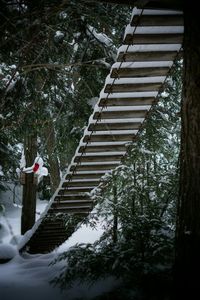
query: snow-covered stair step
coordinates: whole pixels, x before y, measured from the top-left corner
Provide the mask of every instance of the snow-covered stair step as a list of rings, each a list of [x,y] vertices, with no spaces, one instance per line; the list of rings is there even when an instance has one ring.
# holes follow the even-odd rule
[[[117,80],[113,85],[112,81],[110,82],[106,81],[106,85],[104,91],[106,93],[114,93],[127,92],[131,93],[133,92],[152,91],[157,91],[160,87],[164,80],[164,76],[160,76],[156,77],[145,77],[137,78],[141,80],[136,80],[136,78],[132,78],[129,80],[130,78],[124,78]]]
[[[99,181],[87,180],[89,181],[76,181],[78,182],[70,181],[64,181],[62,185],[62,187],[86,187],[95,186],[99,184]]]
[[[81,201],[86,200],[86,201],[90,200],[90,199],[89,195],[85,194],[86,195],[80,194],[76,193],[78,194],[72,195],[57,195],[55,198],[56,203],[58,201],[62,201],[63,198],[65,202],[66,201],[74,201],[79,200]]]
[[[122,141],[133,141],[135,133],[115,133],[110,134],[109,131],[106,135],[106,133],[102,134],[98,134],[98,133],[90,135],[86,135],[83,140],[85,142],[99,142]]]
[[[69,200],[65,197],[67,196],[60,196],[62,197],[56,198],[57,202],[53,203],[52,202],[52,207],[69,206],[73,204],[84,204],[93,203],[93,200],[89,199],[85,200],[87,199],[79,199]]]
[[[126,110],[104,110],[100,112],[95,112],[93,118],[96,120],[100,118],[101,120],[106,119],[127,119],[132,118],[130,119],[139,118],[145,118],[148,111],[149,110],[148,107],[142,109],[139,107],[138,106],[137,110],[132,108],[130,111],[130,108]]]
[[[67,180],[71,180],[71,178],[76,179],[86,179],[84,178],[91,179],[97,179],[101,178],[104,174],[104,172],[98,172],[100,173],[94,172],[96,173],[79,173],[71,174],[73,173],[66,174],[68,175],[64,178]]]
[[[108,111],[108,110],[103,113],[100,114],[100,117],[108,117],[103,119],[99,120],[98,115],[94,115],[95,119],[94,118],[90,124],[89,124],[87,132],[86,131],[83,140],[83,142],[87,142],[89,140],[94,142],[94,140],[90,139],[91,133],[91,131],[93,135],[101,135],[108,134],[112,135],[125,134],[130,134],[133,136],[137,133],[150,107],[150,106],[146,107],[146,109],[142,111],[139,107],[137,112],[134,108],[134,110],[132,110],[129,105],[129,110],[124,111],[120,111],[120,113],[119,113],[115,111]],[[142,116],[142,118],[136,117],[132,117],[137,115],[135,114]],[[122,114],[126,116],[126,118],[121,118]],[[79,147],[78,152],[83,152],[79,150],[84,148]],[[114,119],[109,119],[109,115],[114,117],[112,118]],[[120,119],[116,117],[119,115]],[[116,147],[117,150],[114,151],[119,151]],[[116,118],[114,118],[115,114]]]
[[[88,186],[89,184],[94,186],[95,184],[97,187],[102,180],[102,176],[105,175],[105,170],[101,170],[97,171],[98,170],[93,171],[77,172],[77,169],[75,173],[69,173],[66,177],[64,183],[63,181],[63,185],[65,185],[69,188],[73,187],[77,184],[76,188],[77,187]],[[70,194],[71,190],[67,190],[68,192],[68,199],[84,199],[88,199],[88,194],[83,194],[82,192],[78,192],[75,194],[75,198],[74,198],[74,194]],[[120,154],[118,159],[121,160],[122,158],[126,153],[127,152],[124,152]],[[99,157],[99,160],[93,161],[96,162],[101,162],[102,160],[101,156],[93,156],[95,157]],[[103,157],[105,162],[109,162],[109,160],[106,160],[103,155],[102,157]],[[75,185],[71,187],[70,183],[75,183]],[[111,159],[116,157],[110,156],[110,160]],[[58,197],[55,197],[55,201],[56,201]],[[84,156],[88,158],[88,155]],[[62,197],[62,193],[60,193],[60,194]],[[84,160],[81,162],[85,162]],[[69,184],[66,183],[70,182],[69,183]],[[107,169],[107,164],[106,167]]]
[[[88,193],[95,187],[93,186],[89,187],[83,187],[69,188],[68,186],[68,189],[60,187],[58,191],[57,192],[55,198],[58,195],[73,195],[78,193],[78,194],[82,193],[80,194]],[[54,197],[53,199],[55,199]]]
[[[87,200],[75,200],[77,201],[73,200],[75,201],[60,201],[57,203],[53,203],[51,208],[54,209],[63,209],[80,208],[78,207],[84,208],[88,207],[91,208],[91,206],[93,203],[93,201],[91,200],[85,201]]]
[[[83,163],[78,165],[76,164],[71,165],[70,170],[71,171],[90,171],[95,170],[93,171],[100,170],[104,170],[105,173],[110,170],[115,168],[115,167],[119,165],[119,161],[114,161],[116,162],[102,162],[98,164],[94,163]]]
[[[49,209],[49,213],[51,214],[51,213],[55,214],[54,213],[62,212],[65,213],[69,213],[73,214],[78,212],[79,213],[89,213],[92,207],[92,205],[88,205],[82,206],[80,203],[79,205],[75,205],[67,207],[65,206],[59,207],[61,206],[54,207]]]
[[[122,46],[118,49],[117,62],[143,62],[141,63],[147,62],[145,63],[152,62],[156,62],[173,61],[176,56],[177,55],[181,48],[182,40],[180,44],[177,40],[177,42],[173,44],[149,44],[129,45],[129,48],[126,44]]]
[[[133,130],[137,130],[140,128],[141,124],[141,122],[129,122],[123,121],[125,122],[119,122],[118,119],[114,119],[115,122],[109,123],[110,122],[104,123],[98,122],[95,124],[90,124],[88,131],[94,131],[92,132],[101,131],[111,131],[115,130],[120,131],[118,130],[123,130],[125,131],[130,129]]]
[[[90,143],[86,144],[86,143],[80,145],[79,149],[78,147],[78,152],[81,153],[84,151],[87,151],[88,153],[97,152],[103,152],[107,151],[108,152],[112,152],[114,148],[116,152],[117,151],[123,151],[127,149],[128,142],[126,141],[122,141],[120,142],[116,142],[98,143]]]
[[[155,97],[148,96],[150,97],[136,97],[118,98],[110,98],[106,99],[104,98],[100,99],[99,106],[100,107],[104,106],[105,102],[107,107],[112,106],[139,106],[148,105],[152,105],[155,100]]]
[[[126,32],[126,34],[124,40],[124,44],[173,44],[182,43],[182,41],[183,27],[181,26],[169,26],[165,28],[158,26],[154,28],[150,26],[148,27],[149,28],[140,26],[134,32],[134,27],[130,26]]]
[[[116,63],[112,66],[110,78],[129,78],[148,77],[153,76],[151,77],[166,76],[173,62],[172,58],[171,60],[167,61],[159,61],[151,62],[153,61],[145,62],[135,62],[134,60],[129,62]]]
[[[59,238],[55,231],[52,232],[52,230],[48,231],[46,229],[46,235],[45,233],[41,233],[41,234],[37,236],[37,238],[40,242],[42,244],[44,243],[45,244],[50,241],[52,242],[54,241],[58,242],[59,240]],[[64,236],[65,238],[67,234],[66,231],[62,230],[64,231],[60,231],[60,236],[64,238]]]
[[[139,21],[139,24],[142,24],[142,26],[183,26],[183,20],[182,13],[181,15],[178,11],[175,15],[173,11],[173,14],[166,14],[166,12],[164,11],[160,11],[160,14],[155,15],[156,11],[151,11],[150,10],[148,15],[147,12],[149,10],[144,10],[144,12],[140,18],[140,16],[141,10],[137,10],[137,13],[134,14],[130,24],[132,26],[137,26]]]
[[[121,69],[114,68],[112,69],[111,78],[119,78],[117,77],[124,78],[140,77],[145,76],[166,76],[169,71],[169,68],[167,67],[152,67],[134,68],[129,68],[125,67],[127,68],[119,68]]]
[[[82,156],[83,157],[77,156],[76,155],[75,162],[78,162],[80,158],[81,160],[81,162],[93,162],[93,161],[95,162],[104,160],[105,161],[114,161],[121,160],[122,156],[126,153],[121,153],[117,154],[111,155],[106,154],[100,155],[84,155]]]
[[[124,38],[124,44],[156,44],[160,43],[161,44],[165,44],[182,43],[183,25],[182,13],[173,11],[161,10],[143,10],[135,8],[133,11],[131,20],[130,24],[126,28]],[[172,22],[170,24],[170,17]]]

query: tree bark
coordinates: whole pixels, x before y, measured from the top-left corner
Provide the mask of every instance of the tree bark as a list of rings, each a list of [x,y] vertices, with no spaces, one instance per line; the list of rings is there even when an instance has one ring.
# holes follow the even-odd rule
[[[25,184],[23,187],[22,211],[21,220],[21,233],[24,234],[27,230],[31,229],[35,222],[36,202],[36,196],[37,186],[34,182],[34,174],[32,173],[28,173],[30,174],[25,174]],[[26,166],[32,166],[37,155],[37,136],[33,134],[31,134],[26,136],[25,141],[25,148]]]
[[[200,294],[200,281],[199,277],[200,261],[200,39],[199,16],[185,1],[184,14],[185,25],[184,42],[184,74],[182,112],[182,126],[181,149],[180,172],[180,186],[177,219],[176,249],[175,272],[175,288],[177,293],[185,295],[185,299],[191,299],[190,297],[196,293]]]
[[[37,120],[33,116],[35,112],[34,108],[38,106],[36,95],[37,85],[38,79],[36,73],[34,73],[29,75],[26,79],[26,87],[29,92],[29,97],[28,101],[32,103],[33,100],[35,104],[33,108],[33,115],[29,115],[29,117],[27,120],[27,127],[25,138],[25,150],[26,166],[28,167],[32,166],[37,155],[37,127],[36,129]],[[35,222],[36,204],[36,198],[37,186],[34,182],[34,173],[30,173],[25,175],[25,184],[23,188],[22,212],[21,221],[21,233],[24,234],[27,230],[31,229]],[[35,10],[37,6],[38,1],[29,1],[27,4],[27,16],[28,20],[26,33],[24,36],[29,46],[22,58],[23,64],[32,64],[33,61],[35,61],[35,47],[41,40],[39,33],[40,29],[40,23],[39,12],[37,16],[38,18],[36,23],[35,20]]]
[[[52,195],[58,187],[58,186],[60,182],[60,175],[58,158],[55,150],[56,146],[56,142],[55,133],[53,122],[51,119],[48,120],[50,120],[47,126],[44,130],[44,134],[46,141],[46,147],[48,156],[49,170],[51,181],[51,189]],[[50,116],[48,117],[51,118]]]
[[[117,199],[117,184],[116,179],[114,174],[113,179],[113,203],[114,207],[113,214],[113,243],[117,243],[118,237],[118,216]]]

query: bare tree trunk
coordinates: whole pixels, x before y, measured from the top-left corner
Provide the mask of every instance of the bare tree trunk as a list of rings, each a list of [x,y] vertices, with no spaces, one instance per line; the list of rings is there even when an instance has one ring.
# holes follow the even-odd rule
[[[118,216],[117,199],[117,184],[115,176],[114,175],[113,182],[113,202],[114,206],[113,225],[113,243],[116,243],[118,239]]]
[[[23,204],[21,220],[21,233],[23,234],[33,226],[35,222],[36,202],[36,196],[37,186],[34,182],[34,173],[25,174],[25,184],[23,188],[23,197],[22,204]],[[38,13],[37,18],[38,16],[37,22],[35,22],[35,14],[38,1],[30,1],[27,4],[27,25],[26,34],[23,36],[29,46],[27,51],[24,53],[22,58],[23,64],[32,64],[35,60],[35,51],[37,43],[41,42],[41,38],[39,34],[40,30],[40,17]],[[27,130],[25,138],[25,149],[26,165],[27,167],[32,166],[37,155],[37,127],[36,129],[37,120],[35,117],[36,112],[33,107],[33,111],[34,119],[30,114],[27,120]],[[39,81],[37,74],[33,72],[29,74],[26,78],[27,91],[29,91],[30,95],[29,101],[32,103],[34,102],[36,109],[38,104],[36,93],[38,87],[37,82]],[[39,13],[42,14],[42,5]]]
[[[132,216],[133,218],[135,215],[135,203],[136,197],[136,193],[135,190],[132,196],[131,210]],[[136,164],[134,161],[133,165],[134,171],[133,175],[134,173],[133,180],[134,184],[134,188],[136,188],[137,181],[136,174]]]
[[[30,174],[25,174],[25,184],[23,187],[22,211],[21,220],[21,233],[23,234],[33,226],[35,222],[36,202],[36,194],[37,186],[34,182],[34,174],[32,173],[28,173]],[[32,134],[26,136],[25,141],[25,148],[26,166],[32,166],[36,157],[37,153],[37,136]]]
[[[44,134],[46,141],[46,148],[48,156],[49,170],[51,181],[51,192],[54,193],[56,189],[57,189],[60,182],[60,175],[58,158],[55,150],[56,148],[56,141],[54,127],[52,120],[50,120],[47,127],[44,130]]]
[[[199,277],[200,261],[200,39],[199,14],[190,8],[190,4],[186,4],[185,0],[184,16],[185,20],[184,49],[184,84],[182,110],[182,129],[181,152],[180,168],[181,172],[180,177],[180,186],[177,222],[176,249],[175,276],[176,289],[178,293],[182,292],[186,299],[191,299],[190,297],[196,293],[200,294],[200,281]],[[196,271],[198,272],[196,276]]]

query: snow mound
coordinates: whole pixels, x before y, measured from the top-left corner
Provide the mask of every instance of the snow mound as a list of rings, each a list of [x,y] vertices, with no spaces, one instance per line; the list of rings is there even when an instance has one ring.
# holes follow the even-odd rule
[[[13,258],[17,255],[18,252],[16,248],[9,244],[0,244],[0,260],[9,260]]]
[[[16,246],[20,243],[23,236],[21,235],[16,235],[12,236],[12,238],[10,240],[10,244]]]

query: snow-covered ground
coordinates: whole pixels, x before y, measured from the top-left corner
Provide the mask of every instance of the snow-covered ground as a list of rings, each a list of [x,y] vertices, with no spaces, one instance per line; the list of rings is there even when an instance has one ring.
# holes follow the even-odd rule
[[[2,300],[60,300],[85,299],[83,300],[91,299],[95,296],[107,291],[117,283],[111,278],[107,278],[106,280],[98,281],[95,285],[91,286],[76,284],[71,288],[63,292],[62,293],[58,287],[54,287],[49,284],[49,281],[57,275],[60,269],[64,266],[64,262],[53,265],[49,265],[55,258],[57,254],[55,253],[49,253],[51,254],[35,255],[24,254],[24,256],[16,255],[10,262],[0,265],[0,295]]]
[[[18,252],[15,243],[21,239],[20,232],[21,207],[19,203],[20,195],[20,190],[15,198],[15,203],[13,203],[13,192],[7,192],[0,195],[1,202],[5,207],[5,216],[0,216],[0,222],[3,226],[1,237],[0,250],[0,256],[14,256],[9,262],[0,265],[0,299],[5,300],[37,300],[41,300],[84,299],[91,299],[95,296],[107,291],[117,283],[111,278],[107,278],[106,280],[97,282],[94,286],[89,287],[85,285],[75,284],[72,288],[61,293],[59,288],[57,286],[56,288],[49,284],[49,281],[59,274],[60,269],[67,264],[63,261],[54,265],[49,264],[56,258],[59,253],[64,251],[77,243],[93,242],[102,234],[103,230],[99,225],[98,231],[84,225],[76,232],[66,242],[53,252],[48,254],[43,254],[31,255],[26,253],[21,256]],[[37,216],[38,218],[45,208],[48,202],[44,201],[38,200],[37,205]]]

